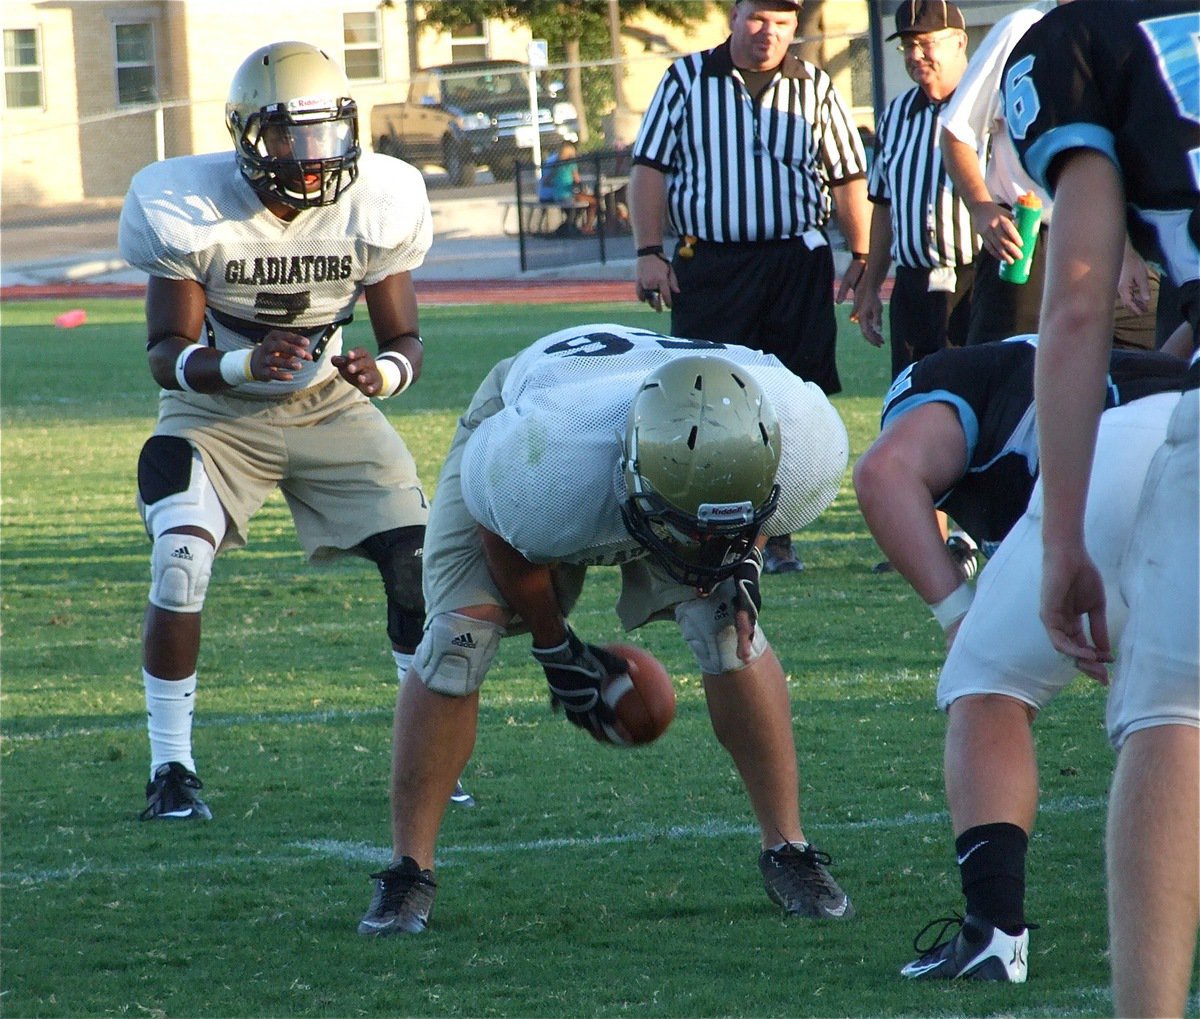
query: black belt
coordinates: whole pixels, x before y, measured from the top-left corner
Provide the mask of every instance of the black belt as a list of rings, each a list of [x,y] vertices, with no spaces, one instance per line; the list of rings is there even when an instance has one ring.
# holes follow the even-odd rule
[[[260,343],[267,333],[273,330],[283,328],[287,331],[302,335],[309,339],[311,344],[310,353],[314,362],[320,358],[329,340],[337,330],[353,321],[353,315],[327,325],[312,327],[295,327],[282,323],[265,324],[254,320],[244,320],[208,307],[205,314],[225,328],[235,331],[255,344]]]

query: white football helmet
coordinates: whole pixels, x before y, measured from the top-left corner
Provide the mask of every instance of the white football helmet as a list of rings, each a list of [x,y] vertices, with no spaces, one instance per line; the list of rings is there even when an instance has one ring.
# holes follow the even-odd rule
[[[357,109],[344,74],[328,55],[308,43],[285,41],[263,46],[247,57],[234,76],[226,106],[226,124],[232,138],[241,172],[252,188],[266,198],[297,208],[331,205],[358,176],[357,162],[361,152],[358,137]]]
[[[745,368],[710,355],[687,355],[659,367],[644,380],[630,407],[622,463],[629,498],[621,509],[626,527],[675,580],[706,591],[730,574],[748,556],[763,525],[776,509],[780,490],[775,481],[780,459],[780,428],[777,416],[761,388]]]

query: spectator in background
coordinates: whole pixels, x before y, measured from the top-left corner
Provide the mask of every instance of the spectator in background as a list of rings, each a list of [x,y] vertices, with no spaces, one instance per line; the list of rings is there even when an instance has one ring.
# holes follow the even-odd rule
[[[1052,200],[1023,170],[1007,133],[1000,104],[1000,84],[1005,61],[1021,36],[1042,18],[1046,5],[1040,3],[1011,13],[996,23],[973,54],[952,99],[940,113],[942,159],[957,191],[969,210],[974,230],[983,244],[976,262],[966,343],[973,344],[1002,340],[1012,335],[1037,332],[1045,266],[1047,233],[1052,215]],[[1010,211],[1019,197],[1032,190],[1042,201],[1040,235],[1026,284],[1010,283],[999,278],[999,264],[1014,261],[1021,256],[1020,236]]]
[[[938,115],[950,99],[967,66],[967,38],[964,18],[957,5],[939,0],[905,3],[896,11],[896,31],[888,40],[899,38],[907,72],[917,86],[891,100],[880,120],[867,190],[873,204],[868,261],[855,295],[853,315],[868,342],[877,347],[883,346],[881,288],[892,261],[896,261],[895,283],[889,307],[892,378],[917,359],[949,345],[962,346],[966,339],[975,261],[980,246],[966,205],[957,195],[942,163],[938,141]]]
[[[672,335],[744,345],[776,355],[794,373],[832,394],[841,390],[836,361],[833,257],[826,230],[834,199],[840,228],[854,258],[838,292],[839,301],[859,282],[865,265],[869,230],[865,152],[848,107],[825,72],[787,52],[797,30],[798,0],[738,0],[730,6],[730,37],[717,48],[677,58],[660,81],[635,141],[629,191],[635,244],[637,298],[671,310]],[[765,572],[780,573],[802,570],[788,535],[767,543]],[[663,251],[663,224],[668,220],[681,239],[672,258]]]
[[[582,221],[578,228],[585,234],[594,233],[597,199],[583,185],[576,156],[578,151],[572,142],[563,142],[555,153],[550,154],[545,160],[538,187],[538,199],[540,203],[558,204],[566,207],[577,206],[568,213],[568,222],[574,224],[575,211],[582,212]]]

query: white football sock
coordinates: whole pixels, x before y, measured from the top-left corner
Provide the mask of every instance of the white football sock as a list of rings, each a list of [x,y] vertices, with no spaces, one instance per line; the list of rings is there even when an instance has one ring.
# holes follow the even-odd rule
[[[413,653],[400,652],[393,649],[392,653],[396,664],[397,672],[399,681],[403,683],[407,672],[412,664],[414,656]]]
[[[163,680],[152,675],[143,668],[143,678],[147,711],[147,724],[151,753],[151,779],[157,767],[175,760],[194,773],[196,769],[192,753],[191,736],[197,678],[195,673],[181,680]]]

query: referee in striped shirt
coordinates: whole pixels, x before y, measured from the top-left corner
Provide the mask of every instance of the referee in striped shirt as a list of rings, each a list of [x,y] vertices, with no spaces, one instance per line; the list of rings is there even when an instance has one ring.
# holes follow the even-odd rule
[[[637,251],[636,276],[639,299],[670,308],[672,335],[734,343],[775,354],[790,370],[831,394],[841,390],[835,358],[834,265],[825,229],[834,197],[842,234],[857,258],[837,298],[842,300],[862,275],[869,232],[865,152],[848,108],[825,72],[787,52],[796,32],[799,0],[737,0],[730,9],[731,37],[714,49],[681,57],[670,66],[656,90],[635,141],[629,189],[631,218]],[[663,252],[663,225],[667,218],[680,239],[672,259]]]
[[[872,207],[868,264],[855,296],[853,316],[869,343],[883,346],[881,287],[893,259],[897,265],[889,311],[892,378],[916,360],[948,345],[965,345],[970,313],[970,298],[981,241],[974,231],[968,207],[956,191],[940,155],[938,119],[967,68],[965,19],[958,7],[946,0],[905,0],[896,12],[896,31],[889,39],[899,38],[907,72],[917,86],[891,100],[880,120],[868,186]]]

